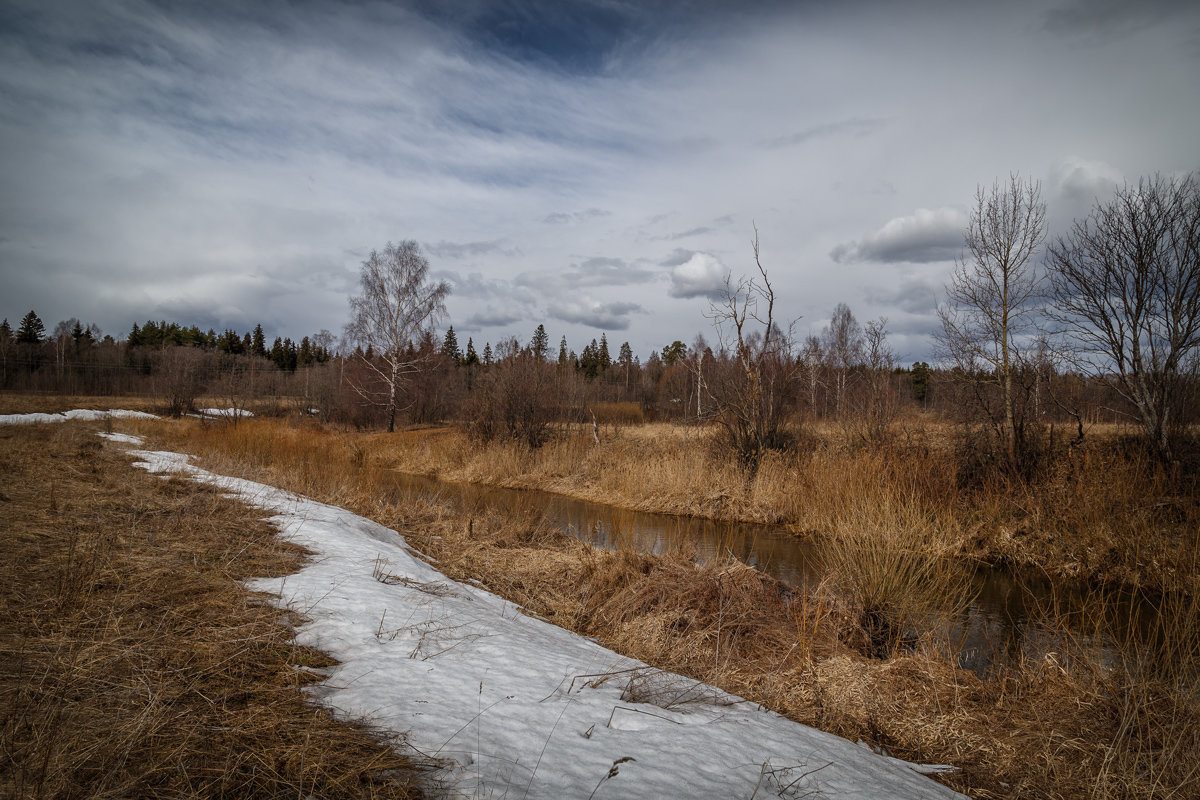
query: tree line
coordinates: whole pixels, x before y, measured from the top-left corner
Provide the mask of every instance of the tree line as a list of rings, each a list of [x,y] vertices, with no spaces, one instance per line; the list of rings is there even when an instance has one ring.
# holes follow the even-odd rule
[[[479,348],[470,336],[464,346],[445,312],[450,285],[429,279],[430,264],[414,240],[391,244],[365,259],[342,340],[325,330],[296,341],[277,337],[269,347],[261,325],[245,333],[149,320],[118,340],[76,319],[61,321],[50,335],[32,310],[13,332],[6,319],[0,326],[0,387],[15,389],[101,393],[153,392],[173,411],[184,412],[201,393],[221,397],[235,405],[263,398],[287,399],[326,418],[362,426],[460,421],[481,438],[512,437],[537,447],[563,425],[652,418],[716,425],[737,461],[752,472],[768,451],[793,447],[804,420],[832,420],[854,441],[880,442],[905,408],[935,412],[973,424],[984,435],[977,447],[1010,474],[1026,474],[1037,468],[1056,426],[1070,425],[1078,439],[1087,422],[1129,420],[1139,427],[1148,450],[1165,463],[1173,460],[1197,414],[1200,329],[1200,194],[1196,177],[1146,179],[1122,189],[1048,244],[1039,185],[1015,176],[979,190],[939,315],[936,361],[900,366],[888,342],[887,318],[860,323],[846,303],[837,304],[825,329],[802,338],[777,302],[774,287],[753,238],[753,268],[746,277],[728,276],[723,297],[707,309],[713,340],[671,341],[642,360],[625,341],[613,352],[605,332],[575,351],[562,336],[555,353],[545,324],[537,324],[526,343],[512,337]]]

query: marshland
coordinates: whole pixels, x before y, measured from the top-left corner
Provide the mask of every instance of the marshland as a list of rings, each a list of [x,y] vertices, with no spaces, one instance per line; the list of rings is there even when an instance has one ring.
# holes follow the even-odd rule
[[[885,318],[860,325],[845,303],[801,346],[794,321],[783,318],[755,236],[749,277],[728,277],[707,312],[716,341],[673,342],[642,362],[625,342],[614,360],[604,333],[576,355],[563,336],[555,359],[543,324],[529,338],[460,349],[453,325],[435,340],[450,290],[412,240],[369,255],[340,348],[325,334],[267,348],[261,326],[243,336],[149,321],[120,342],[62,322],[51,339],[32,310],[15,333],[3,325],[4,411],[41,413],[3,418],[16,545],[6,555],[12,579],[5,779],[16,791],[254,793],[328,784],[330,792],[440,791],[437,754],[467,726],[480,738],[459,766],[478,764],[482,745],[484,679],[478,682],[479,711],[432,753],[392,748],[366,720],[322,729],[358,755],[330,763],[308,759],[309,731],[293,719],[274,721],[253,742],[263,753],[293,752],[298,724],[306,742],[290,760],[240,754],[245,720],[198,722],[230,734],[210,740],[171,721],[202,701],[226,715],[257,706],[261,692],[285,694],[293,713],[316,715],[303,699],[343,688],[313,675],[311,660],[341,667],[332,654],[290,645],[330,621],[317,596],[304,613],[261,612],[248,587],[279,574],[298,582],[332,555],[310,534],[311,551],[289,550],[254,522],[257,512],[175,478],[164,484],[130,479],[118,443],[149,445],[138,465],[231,486],[242,500],[289,496],[336,507],[334,535],[376,522],[368,541],[396,538],[437,570],[434,582],[391,572],[380,555],[370,580],[444,598],[486,588],[508,627],[507,603],[639,665],[585,678],[628,680],[622,696],[675,712],[677,703],[637,684],[649,669],[915,764],[939,765],[937,780],[974,797],[1187,797],[1200,791],[1200,461],[1196,332],[1200,330],[1200,186],[1195,177],[1147,179],[1122,191],[1046,248],[1040,185],[1017,177],[981,190],[943,306],[937,364],[897,365]],[[180,612],[151,518],[165,519],[187,573],[214,605]],[[198,529],[171,498],[145,499],[166,484],[184,497],[209,497],[221,536]],[[121,735],[106,735],[104,673],[129,678]],[[675,518],[672,535],[644,534],[651,516],[614,531],[620,511]],[[78,407],[116,408],[147,406],[162,416],[48,414]],[[215,663],[173,667],[166,654],[180,647],[212,653]],[[382,647],[414,627],[387,628],[387,611],[418,606],[383,609],[372,638]],[[579,521],[555,519],[555,497],[589,504]],[[592,793],[629,766],[632,756],[615,759]],[[524,786],[528,793],[555,731],[555,720]],[[160,644],[158,635],[212,637],[197,644]],[[764,757],[754,792],[780,774]],[[490,636],[477,631],[423,659]],[[281,685],[253,677],[263,671],[292,676]],[[504,650],[500,672],[526,659]],[[476,769],[477,793],[497,778]],[[126,637],[149,627],[151,642]],[[408,659],[427,645],[422,631]],[[188,627],[195,613],[213,624]]]
[[[939,779],[973,796],[1188,796],[1197,784],[1195,755],[1200,747],[1200,620],[1195,597],[1196,492],[1122,440],[1119,429],[1101,429],[1034,480],[963,481],[956,425],[920,413],[895,420],[895,436],[866,448],[847,438],[840,426],[810,425],[800,448],[767,456],[752,478],[724,463],[715,429],[689,422],[561,424],[540,448],[506,440],[484,441],[459,427],[414,427],[387,435],[315,418],[293,402],[248,403],[254,416],[111,420],[106,427],[140,434],[156,447],[190,454],[216,473],[244,476],[352,510],[399,531],[450,578],[478,582],[530,612],[656,667],[705,681],[803,722],[914,761],[952,764],[961,770]],[[8,594],[22,608],[23,650],[60,653],[46,662],[23,656],[6,693],[24,722],[6,729],[6,752],[36,754],[42,773],[20,758],[19,786],[53,787],[89,777],[81,763],[118,757],[93,743],[112,722],[90,701],[100,674],[141,654],[114,622],[95,631],[95,619],[118,619],[101,587],[141,594],[160,568],[116,564],[134,557],[126,531],[160,519],[173,533],[144,532],[148,544],[179,535],[189,559],[212,525],[237,525],[239,536],[196,562],[218,564],[211,592],[237,594],[236,576],[287,567],[258,562],[257,547],[295,559],[247,521],[256,515],[179,480],[155,487],[76,428],[85,422],[4,427],[7,502],[34,506],[11,517],[27,545],[10,552],[11,585],[39,587]],[[545,519],[539,492],[673,515],[686,527],[703,519],[772,524],[817,553],[804,580],[784,582],[736,561],[732,546],[699,546],[682,533],[648,547],[618,540],[596,547]],[[1026,644],[975,671],[961,667],[965,641],[952,624],[974,600],[973,570],[1008,568],[1014,594],[1026,593]],[[164,754],[132,758],[146,773],[130,780],[161,780],[153,760],[199,744],[152,733],[180,718],[176,709],[162,719],[138,717],[127,736],[148,747],[160,738]],[[262,636],[270,656],[295,664],[322,658],[289,646],[285,623],[242,597],[239,614],[267,615]],[[506,504],[455,501],[453,487],[464,484],[518,488],[523,500]],[[75,398],[5,395],[3,411],[62,410],[80,405]],[[353,774],[386,784],[401,773],[369,749]],[[241,639],[249,622],[232,616],[194,634]],[[28,694],[31,668],[42,696],[70,697],[68,727],[62,704],[45,709]],[[170,618],[194,619],[191,590],[172,586],[163,603],[189,598]],[[234,787],[240,766],[227,761],[206,780]],[[329,766],[312,760],[292,780],[317,782]],[[80,515],[67,539],[49,547],[42,537]],[[81,643],[80,627],[112,642]],[[125,495],[133,484],[148,484],[149,497]],[[61,656],[64,640],[88,657]],[[95,577],[125,568],[142,577]],[[161,401],[145,398],[139,407],[161,410]],[[417,492],[406,475],[427,476]],[[216,622],[231,611],[205,611]],[[215,396],[195,406],[221,405]],[[146,680],[129,667],[129,681]]]

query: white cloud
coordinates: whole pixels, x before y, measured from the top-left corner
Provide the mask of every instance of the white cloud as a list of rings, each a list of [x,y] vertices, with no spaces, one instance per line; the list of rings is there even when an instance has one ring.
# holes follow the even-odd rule
[[[636,313],[645,313],[645,309],[639,304],[627,302],[615,302],[575,301],[554,302],[548,309],[549,314],[556,319],[589,327],[606,330],[626,330],[630,324],[630,315]]]
[[[717,258],[707,253],[696,252],[687,261],[674,267],[671,271],[671,283],[670,296],[678,298],[706,297],[714,299],[720,296],[725,288],[725,281],[728,271]]]
[[[841,263],[859,261],[923,263],[952,260],[962,248],[964,229],[967,223],[967,216],[959,209],[945,207],[932,210],[923,208],[910,215],[892,219],[877,231],[861,239],[837,245],[830,253],[834,261]]]

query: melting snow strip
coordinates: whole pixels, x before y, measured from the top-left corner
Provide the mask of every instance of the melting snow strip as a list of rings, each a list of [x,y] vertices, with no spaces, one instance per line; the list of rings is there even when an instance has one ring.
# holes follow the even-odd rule
[[[415,555],[397,532],[346,511],[255,482],[216,475],[189,464],[187,455],[135,450],[138,465],[154,473],[182,473],[268,511],[284,538],[317,553],[296,575],[249,581],[249,588],[268,594],[309,621],[298,627],[297,642],[326,651],[340,662],[310,694],[337,712],[406,736],[413,749],[446,763],[442,778],[462,796],[526,798],[796,797],[851,798],[946,798],[962,796],[918,773],[949,768],[911,765],[790,720],[706,684],[649,668],[578,635],[526,615],[517,606],[468,583],[453,582]],[[626,700],[631,682],[652,689],[642,693],[659,704]]]

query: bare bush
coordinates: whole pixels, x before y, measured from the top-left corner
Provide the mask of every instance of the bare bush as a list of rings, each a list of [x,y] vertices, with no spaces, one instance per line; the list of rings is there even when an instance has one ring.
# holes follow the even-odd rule
[[[784,427],[790,386],[799,368],[793,354],[793,322],[785,332],[778,325],[775,308],[775,291],[761,262],[757,230],[752,245],[758,277],[741,278],[735,285],[731,276],[726,277],[725,298],[720,304],[714,303],[707,314],[717,329],[723,349],[730,351],[733,357],[726,369],[711,377],[707,384],[717,420],[723,428],[725,446],[751,476],[756,473],[764,454],[770,450],[787,448],[793,440]]]
[[[538,358],[527,350],[518,350],[514,341],[507,344],[508,355],[483,374],[465,407],[469,430],[475,438],[484,441],[506,438],[523,442],[531,448],[538,448],[550,438],[558,412],[555,390],[555,366]]]

